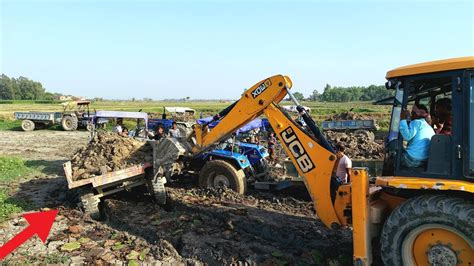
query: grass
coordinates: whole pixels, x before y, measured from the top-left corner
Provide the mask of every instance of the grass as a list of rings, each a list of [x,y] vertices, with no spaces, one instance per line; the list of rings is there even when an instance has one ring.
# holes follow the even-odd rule
[[[13,120],[4,119],[0,119],[0,130],[20,130],[21,128],[21,121]]]
[[[0,223],[8,219],[14,214],[19,213],[30,210],[32,209],[32,205],[29,203],[23,200],[14,198],[9,196],[8,192],[5,190],[0,190]]]
[[[9,183],[19,178],[28,175],[37,171],[36,167],[28,166],[28,162],[27,162],[17,157],[5,156],[0,156],[0,185]],[[4,221],[13,215],[13,214],[23,212],[32,209],[32,205],[23,200],[14,198],[9,195],[10,191],[6,188],[2,188],[0,191],[0,223]]]
[[[29,167],[25,161],[17,157],[5,156],[0,156],[0,184],[6,181],[10,181],[19,177],[21,177],[27,174],[34,172],[36,169]]]

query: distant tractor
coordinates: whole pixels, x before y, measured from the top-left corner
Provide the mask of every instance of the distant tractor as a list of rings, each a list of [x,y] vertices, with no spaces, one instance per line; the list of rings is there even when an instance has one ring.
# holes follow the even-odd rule
[[[81,128],[92,130],[92,118],[95,114],[90,113],[89,106],[91,101],[76,101],[63,103],[63,112],[14,112],[15,119],[22,120],[21,127],[23,131],[31,131],[35,129],[42,129],[54,125],[60,124],[63,129],[67,131],[72,131]],[[103,126],[109,121],[105,120],[102,120],[98,122],[97,126]]]

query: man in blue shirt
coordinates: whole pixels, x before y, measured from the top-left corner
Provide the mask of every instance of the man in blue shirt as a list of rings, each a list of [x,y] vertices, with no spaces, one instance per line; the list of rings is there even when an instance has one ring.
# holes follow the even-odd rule
[[[403,139],[408,142],[407,148],[403,151],[401,160],[403,166],[410,167],[420,167],[428,158],[429,149],[431,138],[435,133],[432,127],[428,124],[426,120],[429,116],[428,110],[426,106],[421,104],[414,105],[410,116],[410,114],[408,110],[403,111],[400,116],[400,132]],[[406,121],[411,117],[411,122]]]

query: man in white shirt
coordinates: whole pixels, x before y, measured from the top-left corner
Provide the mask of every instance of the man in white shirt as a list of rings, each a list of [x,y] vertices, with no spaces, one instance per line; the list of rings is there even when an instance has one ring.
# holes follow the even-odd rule
[[[169,129],[170,136],[174,138],[180,138],[181,136],[181,134],[176,122],[174,122],[172,123],[172,127],[173,128]]]
[[[121,135],[123,130],[123,119],[121,118],[117,118],[117,120],[116,125],[112,128],[112,132]]]
[[[340,142],[336,144],[336,156],[338,159],[337,163],[338,163],[336,170],[336,175],[343,183],[347,183],[350,182],[350,171],[352,167],[352,162],[350,158],[346,155],[344,154],[345,148],[344,144]]]

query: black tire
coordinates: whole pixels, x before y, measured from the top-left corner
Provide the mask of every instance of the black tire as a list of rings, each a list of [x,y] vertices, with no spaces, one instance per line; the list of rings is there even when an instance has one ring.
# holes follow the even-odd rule
[[[81,206],[86,216],[91,216],[89,217],[97,221],[102,220],[103,216],[101,215],[100,206],[100,198],[99,198],[92,193],[88,193],[82,192],[79,197],[80,198]]]
[[[166,203],[167,197],[165,185],[166,181],[167,180],[163,177],[157,177],[153,178],[153,177],[147,179],[147,188],[149,192],[153,197],[157,204],[161,205],[165,205]]]
[[[222,160],[213,160],[207,162],[201,170],[199,177],[199,186],[204,188],[208,188],[219,187],[225,186],[235,191],[240,194],[245,194],[247,187],[245,175],[242,169],[237,170],[234,166],[227,162]]]
[[[64,116],[61,121],[62,128],[66,131],[72,131],[77,129],[78,125],[78,123],[77,118],[76,118],[72,116]]]
[[[33,131],[35,128],[35,123],[33,121],[29,120],[22,120],[21,127],[23,131]]]
[[[422,243],[430,243],[423,249],[422,258],[434,265],[452,265],[455,260],[460,265],[473,265],[474,231],[474,203],[459,198],[451,197],[444,195],[425,195],[407,200],[393,211],[385,222],[380,239],[381,243],[381,254],[384,264],[388,266],[395,265],[415,265],[414,257],[414,243],[428,234],[428,240]],[[439,233],[436,234],[428,232],[437,232],[434,230],[439,230],[451,233],[466,243],[472,249],[462,250],[456,249],[458,241],[454,236],[447,239],[443,238]],[[467,257],[469,261],[459,261],[462,256]]]

